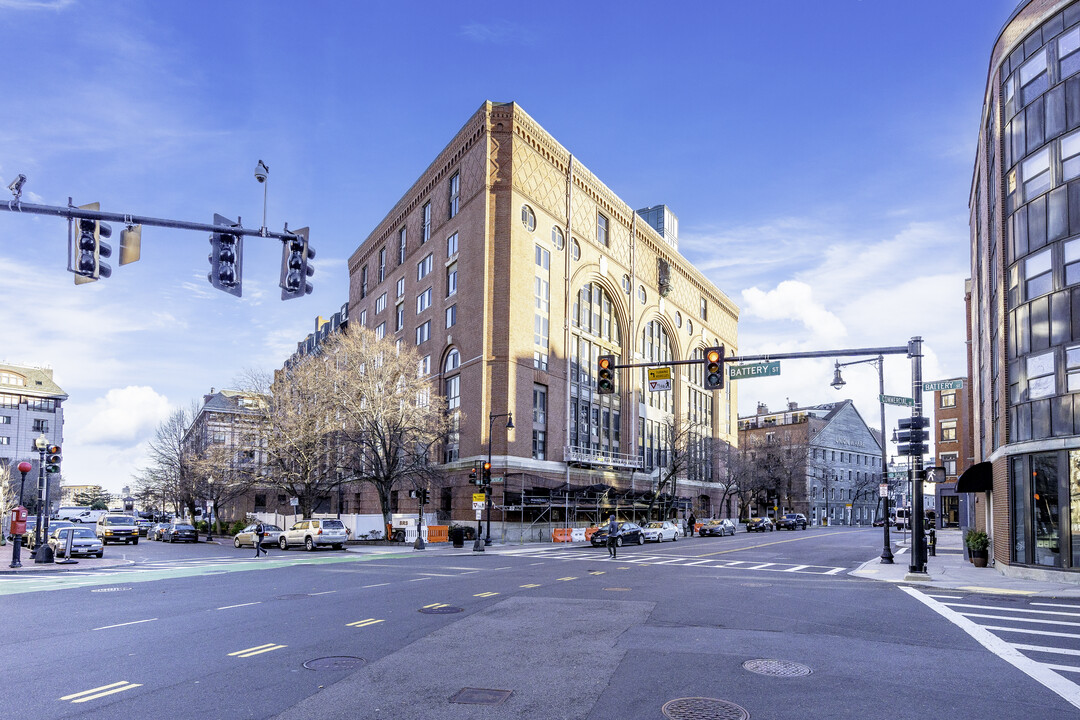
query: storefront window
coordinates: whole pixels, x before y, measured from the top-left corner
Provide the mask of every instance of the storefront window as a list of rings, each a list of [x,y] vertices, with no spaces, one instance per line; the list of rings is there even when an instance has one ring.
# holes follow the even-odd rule
[[[1080,568],[1080,451],[1073,450],[1069,451],[1069,478],[1071,535],[1072,539],[1071,562],[1073,568]]]
[[[1032,455],[1032,503],[1035,547],[1034,560],[1036,565],[1060,567],[1061,561],[1059,531],[1059,504],[1057,461],[1058,457],[1056,453]]]
[[[1026,555],[1026,517],[1025,506],[1026,488],[1024,468],[1024,462],[1022,457],[1012,457],[1011,462],[1011,477],[1012,491],[1011,495],[1012,507],[1011,519],[1012,525],[1011,531],[1012,543],[1012,561],[1019,563],[1024,563],[1028,562]]]

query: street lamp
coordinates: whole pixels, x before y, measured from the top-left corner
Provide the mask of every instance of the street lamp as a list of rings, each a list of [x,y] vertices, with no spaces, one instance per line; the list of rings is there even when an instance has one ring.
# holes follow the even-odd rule
[[[13,553],[10,568],[19,568],[22,566],[21,561],[21,546],[23,533],[13,533]],[[21,513],[23,509],[23,492],[26,476],[32,469],[32,463],[24,461],[18,464],[18,469],[21,474],[20,488],[18,509]]]
[[[43,521],[42,512],[48,497],[48,489],[47,478],[45,474],[45,456],[49,442],[43,431],[34,441],[34,445],[39,453],[38,505],[36,516],[35,539],[35,562],[43,563],[48,562],[46,554],[43,550],[42,541],[42,531]],[[47,521],[47,512],[45,517]]]
[[[484,541],[485,546],[491,546],[491,534],[490,536],[491,524],[492,490],[490,484],[491,477],[490,474],[492,455],[492,438],[493,424],[496,418],[507,417],[508,421],[506,425],[506,429],[514,429],[514,425],[512,419],[512,412],[500,414],[489,414],[489,433],[488,456],[487,468],[489,468],[488,483],[485,489],[487,493],[486,502],[486,535]]]
[[[879,384],[881,470],[880,482],[888,484],[887,450],[885,436],[885,415],[883,369],[883,355],[879,354],[877,358],[873,358],[842,363],[836,362],[834,377],[831,386],[838,390],[846,384],[842,377],[840,368],[861,363],[868,363],[874,365],[878,372]],[[887,491],[883,498],[883,550],[880,557],[882,564],[893,564],[894,559],[891,547],[888,518],[889,503]]]

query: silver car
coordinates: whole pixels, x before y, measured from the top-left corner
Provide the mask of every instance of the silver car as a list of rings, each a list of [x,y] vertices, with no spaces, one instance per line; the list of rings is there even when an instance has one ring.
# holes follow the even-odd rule
[[[311,519],[297,522],[279,536],[278,545],[281,550],[285,550],[292,546],[302,546],[307,550],[312,551],[321,546],[330,546],[336,550],[342,549],[348,537],[348,532],[341,520],[335,519]]]
[[[255,543],[255,529],[258,524],[250,524],[234,537],[234,547],[239,548],[245,546],[249,546],[253,547]],[[263,544],[265,546],[277,545],[281,536],[284,531],[281,527],[271,524],[263,524],[264,531]]]
[[[87,527],[62,527],[51,532],[48,541],[49,546],[53,548],[55,556],[63,557],[67,551],[69,535],[71,539],[71,556],[81,555],[88,556],[93,555],[99,558],[103,557],[103,542],[96,537],[93,530]]]

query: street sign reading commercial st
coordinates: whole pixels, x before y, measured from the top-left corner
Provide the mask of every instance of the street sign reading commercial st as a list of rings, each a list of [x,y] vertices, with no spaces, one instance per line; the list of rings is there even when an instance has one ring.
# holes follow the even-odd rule
[[[879,403],[912,407],[914,406],[914,399],[905,397],[880,394],[879,397]]]

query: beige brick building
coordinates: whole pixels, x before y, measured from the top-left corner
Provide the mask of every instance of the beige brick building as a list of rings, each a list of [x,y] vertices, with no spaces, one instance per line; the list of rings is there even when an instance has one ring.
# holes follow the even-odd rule
[[[618,506],[618,513],[640,518],[645,494],[655,485],[656,467],[668,463],[677,418],[693,425],[689,477],[680,478],[676,493],[701,518],[712,513],[718,493],[717,440],[735,442],[737,402],[727,391],[705,391],[701,363],[675,366],[672,391],[645,392],[644,369],[620,369],[616,394],[595,395],[596,355],[615,354],[622,363],[700,358],[704,348],[724,344],[730,354],[736,352],[738,308],[677,252],[677,219],[665,209],[644,210],[665,232],[664,236],[609,189],[516,104],[485,102],[350,257],[349,319],[419,351],[422,372],[429,373],[460,419],[440,458],[453,481],[433,498],[442,515],[465,521],[473,519],[468,472],[493,454],[495,522],[524,526],[587,519]],[[505,414],[512,412],[514,427],[508,430]]]

